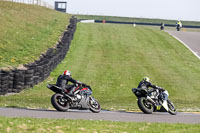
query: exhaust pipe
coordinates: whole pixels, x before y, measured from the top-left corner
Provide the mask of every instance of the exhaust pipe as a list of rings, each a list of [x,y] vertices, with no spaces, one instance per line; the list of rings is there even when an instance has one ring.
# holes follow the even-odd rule
[[[71,98],[69,95],[65,94],[63,95],[67,97],[72,101],[73,102],[72,96]]]
[[[151,102],[151,103],[155,105],[156,103],[148,96],[147,95],[147,100]]]

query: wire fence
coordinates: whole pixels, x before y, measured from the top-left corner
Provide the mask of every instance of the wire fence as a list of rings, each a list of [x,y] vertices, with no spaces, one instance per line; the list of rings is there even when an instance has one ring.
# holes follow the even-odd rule
[[[1,0],[3,1],[7,1],[19,3],[29,4],[42,6],[47,8],[54,9],[54,7],[47,2],[46,2],[42,0]]]

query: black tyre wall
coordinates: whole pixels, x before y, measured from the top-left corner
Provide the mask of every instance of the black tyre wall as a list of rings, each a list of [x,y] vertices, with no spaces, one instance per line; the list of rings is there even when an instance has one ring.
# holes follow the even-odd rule
[[[46,53],[41,55],[38,60],[35,61],[28,64],[24,64],[24,68],[23,69],[19,69],[15,68],[14,70],[4,71],[0,69],[0,95],[3,95],[7,93],[15,92],[19,92],[26,88],[28,88],[32,87],[40,82],[44,81],[57,66],[65,57],[69,49],[71,41],[73,38],[74,33],[76,29],[77,19],[73,16],[70,20],[70,24],[65,31],[59,41],[54,48],[51,48],[47,49]]]

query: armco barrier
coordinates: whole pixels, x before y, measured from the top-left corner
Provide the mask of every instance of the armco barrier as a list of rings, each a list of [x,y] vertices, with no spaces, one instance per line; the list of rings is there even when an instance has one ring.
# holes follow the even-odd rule
[[[73,38],[74,33],[76,30],[77,18],[73,17],[70,19],[70,23],[60,39],[54,48],[49,48],[46,52],[46,53],[41,55],[39,59],[34,62],[28,64],[24,64],[22,68],[17,68],[10,70],[0,70],[0,95],[4,95],[7,93],[13,93],[11,92],[17,93],[22,91],[23,89],[32,87],[40,82],[44,80],[50,75],[51,71],[55,69],[60,62],[64,59],[69,49],[71,41]]]
[[[135,22],[129,22],[115,21],[105,21],[103,22],[103,20],[95,20],[95,23],[106,23],[119,24],[129,24],[134,25],[132,24],[141,25],[156,26],[161,26],[161,24],[159,23],[149,23]],[[200,28],[200,26],[185,25],[181,26],[184,28]],[[165,24],[166,27],[176,27],[176,25],[174,24]]]

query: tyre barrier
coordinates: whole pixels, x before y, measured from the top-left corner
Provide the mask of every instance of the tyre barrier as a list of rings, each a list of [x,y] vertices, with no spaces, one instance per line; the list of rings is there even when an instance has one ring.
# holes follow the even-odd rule
[[[44,53],[46,54],[41,54],[39,59],[34,62],[29,63],[23,65],[23,68],[15,68],[11,70],[1,70],[0,68],[0,95],[4,95],[8,93],[18,93],[22,91],[23,89],[30,88],[45,80],[50,74],[65,57],[68,51],[75,32],[76,30],[77,18],[73,17],[70,20],[70,24],[68,25],[66,30],[62,35],[55,47],[47,49],[48,50]]]

